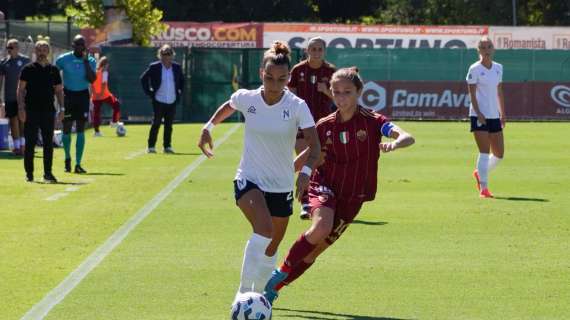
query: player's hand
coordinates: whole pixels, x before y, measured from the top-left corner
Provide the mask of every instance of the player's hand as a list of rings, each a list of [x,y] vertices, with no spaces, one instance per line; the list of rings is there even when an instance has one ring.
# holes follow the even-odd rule
[[[296,189],[295,196],[299,202],[302,200],[302,197],[306,190],[308,189],[310,177],[307,175],[303,173],[299,173],[296,183]]]
[[[64,111],[59,111],[57,114],[57,121],[62,122],[64,118]]]
[[[504,128],[505,128],[506,124],[506,117],[502,115],[500,117],[501,127]]]
[[[26,112],[24,108],[19,108],[18,115],[19,118],[21,122],[26,122]]]
[[[396,144],[393,142],[389,142],[387,143],[380,143],[380,148],[381,152],[386,153],[393,151],[397,148]]]
[[[486,120],[483,114],[481,113],[480,112],[477,116],[478,126],[480,125],[481,126],[486,125]]]
[[[210,158],[214,156],[213,152],[212,152],[214,148],[212,138],[209,131],[205,129],[203,129],[200,138],[198,145],[198,146],[201,150],[203,154]],[[209,150],[208,148],[207,146],[209,146]]]
[[[327,91],[327,86],[325,82],[319,82],[317,85],[317,91],[322,93],[326,93]]]

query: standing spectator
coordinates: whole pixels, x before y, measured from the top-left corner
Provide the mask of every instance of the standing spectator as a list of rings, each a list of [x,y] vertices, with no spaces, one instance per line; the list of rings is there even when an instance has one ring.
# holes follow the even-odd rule
[[[108,85],[109,73],[108,71],[109,65],[107,57],[102,57],[99,61],[96,73],[96,80],[92,83],[91,90],[91,97],[94,108],[93,111],[93,118],[94,136],[100,136],[102,135],[99,129],[101,122],[101,107],[103,103],[109,104],[112,107],[113,111],[111,126],[116,126],[120,119],[120,104],[118,100],[109,90]]]
[[[54,125],[55,112],[54,105],[54,93],[57,97],[59,108],[57,111],[59,120],[63,120],[63,90],[61,77],[57,68],[48,62],[47,57],[50,51],[50,45],[45,41],[38,41],[35,45],[36,62],[28,64],[22,69],[18,86],[17,91],[19,115],[21,121],[25,123],[25,135],[27,140],[31,142],[36,141],[38,130],[41,130],[43,145],[44,181],[48,183],[56,183],[57,181],[52,172],[53,146]],[[24,163],[26,174],[26,180],[31,183],[34,179],[33,175],[34,167],[34,155],[35,143],[30,143],[25,151]]]
[[[89,113],[90,98],[89,87],[95,80],[96,59],[90,56],[86,49],[85,40],[80,34],[74,37],[72,45],[73,51],[60,55],[56,61],[56,65],[63,73],[63,80],[65,100],[65,113],[63,121],[63,142],[65,154],[65,172],[71,172],[71,155],[70,151],[71,143],[71,133],[74,120],[77,136],[76,147],[76,164],[74,170],[75,173],[83,174],[87,172],[82,168],[81,163],[85,146],[85,137],[84,132]]]
[[[158,51],[158,58],[161,60],[151,63],[141,76],[140,78],[143,90],[152,100],[154,114],[148,140],[148,153],[156,153],[155,145],[162,120],[164,118],[164,134],[163,141],[164,153],[174,153],[171,143],[172,133],[172,126],[175,115],[176,106],[182,94],[184,85],[184,77],[181,66],[177,63],[173,61],[175,54],[174,50],[168,45],[163,45]]]
[[[22,68],[30,62],[29,58],[19,53],[19,43],[17,39],[9,39],[6,45],[7,57],[0,61],[0,89],[4,86],[4,102],[0,96],[0,104],[5,103],[6,116],[9,120],[14,147],[13,151],[15,155],[23,155],[25,146],[24,129],[24,123],[18,119],[18,109],[17,92],[18,81]]]

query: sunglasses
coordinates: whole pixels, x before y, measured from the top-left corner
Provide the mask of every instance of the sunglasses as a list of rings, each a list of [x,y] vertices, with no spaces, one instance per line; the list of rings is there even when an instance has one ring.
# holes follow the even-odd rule
[[[167,56],[171,56],[172,54],[172,52],[164,52],[160,55]]]
[[[13,47],[9,47],[11,46],[7,47],[6,46],[6,50],[12,50],[15,48]]]

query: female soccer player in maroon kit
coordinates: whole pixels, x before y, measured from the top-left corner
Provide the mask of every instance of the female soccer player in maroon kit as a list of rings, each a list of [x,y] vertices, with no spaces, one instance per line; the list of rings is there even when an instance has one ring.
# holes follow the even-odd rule
[[[358,105],[358,99],[364,86],[357,69],[354,67],[341,69],[334,73],[331,80],[331,88],[334,101],[338,108],[336,112],[320,120],[317,124],[317,130],[321,144],[321,158],[311,178],[309,192],[311,210],[312,224],[308,230],[302,233],[290,249],[282,265],[272,273],[272,277],[266,285],[264,295],[272,303],[283,286],[291,283],[305,272],[314,262],[317,257],[340,237],[359,212],[364,202],[374,200],[377,188],[378,160],[381,152],[385,153],[414,144],[414,139],[411,135],[392,123],[383,115],[368,110]],[[303,164],[309,149],[305,149],[297,158],[295,162],[297,170]],[[396,140],[390,142],[381,142],[382,135]]]
[[[324,117],[329,115],[332,111],[332,96],[329,88],[331,76],[335,71],[335,66],[324,60],[326,45],[325,41],[319,37],[309,39],[306,51],[308,57],[293,67],[291,71],[291,75],[288,87],[291,91],[301,98],[306,101],[315,122]],[[297,155],[307,148],[303,133],[299,129],[297,136],[295,148]],[[309,219],[309,212],[308,201],[305,194],[302,205],[302,211],[300,214],[301,219]]]

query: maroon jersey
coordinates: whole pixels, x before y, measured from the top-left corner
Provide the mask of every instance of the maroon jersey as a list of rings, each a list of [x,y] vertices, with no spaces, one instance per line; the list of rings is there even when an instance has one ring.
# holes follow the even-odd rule
[[[345,201],[358,202],[374,200],[377,189],[378,160],[380,155],[381,129],[386,124],[390,125],[387,118],[380,114],[358,106],[358,109],[352,119],[344,123],[340,123],[340,116],[338,111],[320,120],[316,126],[320,141],[322,150],[325,154],[325,160],[312,177],[312,182],[331,189],[337,199]]]
[[[297,95],[307,103],[315,121],[315,122],[328,115],[332,112],[332,102],[330,98],[317,90],[319,81],[325,83],[328,88],[330,85],[330,80],[335,70],[334,66],[325,61],[318,69],[311,68],[307,59],[292,67],[291,76],[288,87],[296,89]]]

